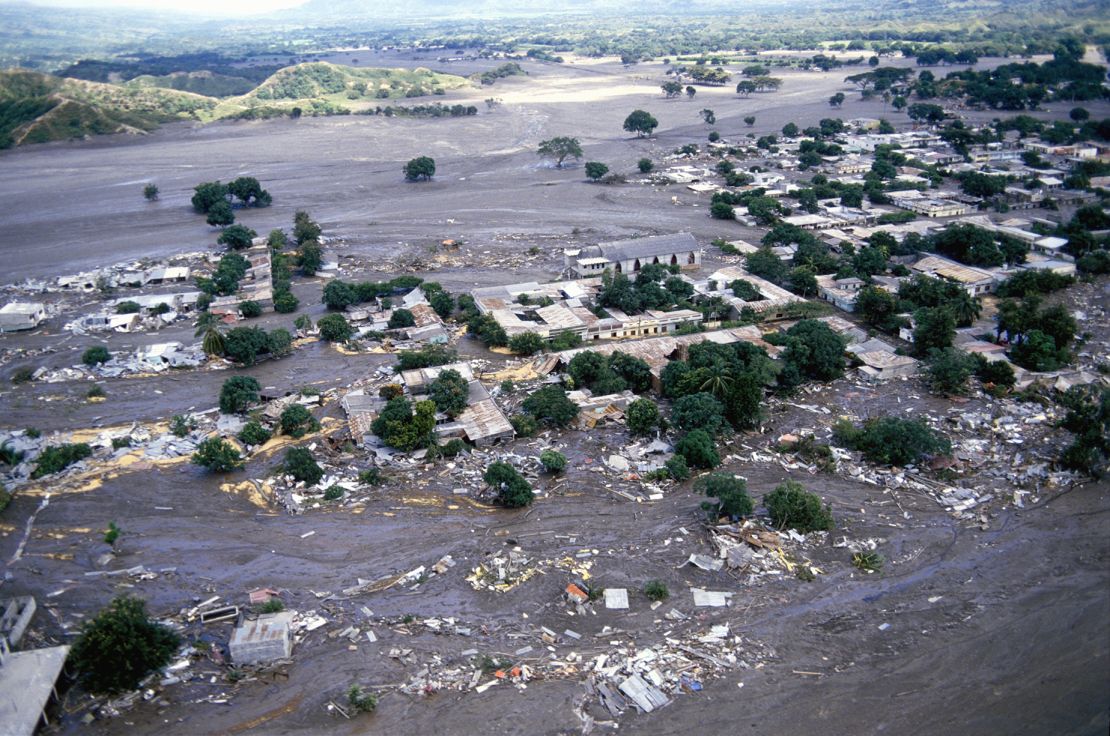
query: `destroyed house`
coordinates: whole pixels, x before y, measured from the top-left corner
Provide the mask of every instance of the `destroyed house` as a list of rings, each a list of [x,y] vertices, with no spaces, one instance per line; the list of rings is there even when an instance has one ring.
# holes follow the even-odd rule
[[[44,304],[35,302],[11,302],[0,309],[0,333],[27,330],[33,329],[46,319],[46,310]]]
[[[677,265],[683,268],[696,268],[700,266],[702,253],[693,236],[688,233],[657,236],[599,244],[581,249],[564,249],[564,270],[574,277],[598,276],[607,269],[617,273],[634,274],[647,264]]]
[[[732,310],[731,317],[739,317],[746,308],[762,316],[766,322],[788,318],[790,314],[790,306],[799,303],[804,303],[805,299],[762,278],[754,275],[737,266],[727,266],[711,274],[708,280],[694,283],[695,293],[704,297],[719,297],[729,304]],[[738,280],[747,281],[758,293],[758,298],[748,301],[736,296],[729,285]]]

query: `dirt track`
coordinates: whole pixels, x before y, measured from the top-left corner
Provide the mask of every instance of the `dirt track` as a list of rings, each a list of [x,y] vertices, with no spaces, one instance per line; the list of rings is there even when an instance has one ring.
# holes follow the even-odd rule
[[[583,691],[574,681],[532,682],[524,692],[501,686],[480,695],[445,692],[425,698],[386,693],[377,714],[350,723],[325,714],[324,705],[354,681],[382,685],[402,682],[433,654],[456,660],[462,650],[514,651],[524,624],[581,631],[583,653],[604,648],[613,637],[650,646],[668,627],[634,592],[632,610],[571,619],[558,599],[565,575],[540,575],[508,594],[476,593],[462,579],[481,557],[514,541],[541,558],[597,548],[596,573],[604,584],[636,589],[648,578],[667,581],[674,606],[692,614],[687,588],[696,585],[736,591],[733,607],[699,615],[697,626],[721,622],[775,652],[760,669],[735,671],[650,716],[627,714],[620,729],[643,734],[714,733],[1105,734],[1110,678],[1108,488],[1104,482],[1044,496],[1039,508],[1003,510],[984,531],[956,521],[927,499],[901,497],[908,519],[880,489],[834,476],[792,474],[831,503],[840,528],[809,552],[826,573],[810,584],[787,577],[754,585],[680,565],[690,553],[710,550],[697,528],[699,500],[685,485],[656,504],[631,504],[607,492],[589,468],[627,441],[622,432],[569,435],[572,469],[562,494],[542,499],[531,512],[486,511],[451,495],[451,480],[430,479],[428,488],[392,484],[358,513],[314,511],[297,518],[219,490],[219,481],[187,465],[128,473],[86,493],[56,496],[37,518],[23,559],[10,562],[38,498],[19,496],[4,515],[0,551],[8,575],[2,593],[34,593],[47,608],[36,621],[44,634],[56,638],[121,591],[141,594],[157,614],[170,614],[214,593],[235,599],[258,585],[282,587],[289,607],[305,610],[323,605],[310,591],[331,591],[454,555],[460,564],[412,592],[396,588],[339,605],[336,620],[354,621],[362,604],[395,625],[375,624],[381,642],[353,650],[318,631],[296,650],[287,680],[168,689],[171,702],[230,693],[230,704],[145,705],[87,727],[67,720],[62,732],[194,734],[201,733],[296,733],[559,734],[580,732],[572,707]],[[188,191],[199,181],[248,174],[262,179],[276,206],[241,218],[260,232],[290,223],[294,209],[308,209],[351,254],[379,260],[450,237],[466,239],[474,250],[517,254],[535,243],[547,259],[518,269],[449,269],[435,276],[449,287],[555,274],[552,232],[579,243],[638,233],[692,230],[703,242],[733,230],[708,218],[692,194],[679,207],[648,186],[586,186],[580,167],[552,170],[533,153],[539,139],[577,134],[591,159],[628,172],[640,156],[656,157],[709,132],[696,118],[702,106],[716,109],[722,136],[771,133],[790,120],[809,125],[828,115],[829,75],[791,74],[781,94],[740,99],[726,90],[700,91],[695,100],[662,101],[654,70],[609,64],[585,70],[529,64],[534,79],[503,81],[473,97],[502,96],[506,104],[476,118],[426,121],[349,118],[170,127],[147,138],[28,148],[0,157],[0,194],[6,201],[0,247],[11,280],[196,248],[215,240],[209,228],[188,210]],[[107,405],[70,405],[40,422],[48,429],[147,419],[211,405],[225,373],[111,381]],[[318,381],[346,384],[373,363],[315,346],[290,358],[253,369],[263,383],[284,389]],[[116,519],[124,530],[119,566],[178,569],[129,589],[118,579],[85,577],[104,550],[99,531]],[[79,395],[80,386],[6,388],[0,399],[4,427],[24,426],[44,414],[36,394]],[[831,542],[840,533],[855,538],[883,537],[888,564],[880,575],[861,575]],[[452,616],[491,633],[469,637],[395,631],[402,616]],[[624,138],[619,124],[633,107],[651,110],[660,120],[659,136],[648,141]],[[788,476],[780,467],[731,462],[724,469],[744,475],[758,497]],[[401,182],[400,163],[422,153],[437,158],[437,181],[414,185]],[[879,115],[882,102],[847,104],[840,116]],[[277,460],[263,457],[230,480],[261,477]],[[148,177],[162,188],[162,201],[149,205],[138,195]],[[798,418],[779,414],[770,421],[769,436],[798,427]],[[402,663],[385,655],[391,647],[412,648],[413,661]],[[542,443],[520,441],[511,450],[537,454]],[[298,287],[306,304],[316,301],[315,286]],[[583,97],[565,104],[544,90]],[[752,130],[740,121],[746,114],[758,115]],[[683,526],[693,533],[669,547]],[[226,641],[227,625],[209,635]]]

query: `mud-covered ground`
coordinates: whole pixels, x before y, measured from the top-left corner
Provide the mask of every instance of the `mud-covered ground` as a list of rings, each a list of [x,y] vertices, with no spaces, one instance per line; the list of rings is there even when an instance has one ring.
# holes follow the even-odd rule
[[[781,456],[752,460],[783,432],[828,425],[837,414],[947,413],[953,404],[930,396],[916,380],[869,389],[846,379],[789,403],[774,401],[763,434],[735,437],[722,470],[743,475],[757,500],[784,479],[798,480],[830,503],[838,528],[795,547],[790,554],[821,569],[816,579],[703,571],[684,563],[691,553],[713,554],[691,483],[667,487],[661,501],[634,504],[610,490],[639,485],[595,470],[630,442],[621,427],[548,435],[498,448],[524,456],[557,445],[571,460],[565,476],[537,478],[542,497],[526,511],[495,510],[480,502],[466,461],[390,470],[391,481],[358,503],[291,516],[266,499],[224,486],[267,476],[280,457],[255,455],[245,471],[215,478],[186,463],[131,466],[81,490],[61,485],[18,494],[0,519],[1,595],[34,594],[41,604],[31,635],[34,642],[66,642],[84,620],[120,592],[141,595],[156,615],[170,617],[213,595],[241,604],[256,586],[277,588],[288,609],[317,612],[329,622],[297,642],[291,664],[232,684],[220,666],[203,658],[190,665],[191,682],[168,685],[114,718],[81,723],[90,701],[75,688],[64,697],[55,731],[67,733],[581,733],[584,713],[603,722],[612,718],[583,690],[581,668],[596,654],[656,647],[727,621],[745,665],[704,678],[703,688],[652,714],[626,713],[619,728],[634,733],[832,733],[1103,734],[1108,729],[1110,563],[1107,484],[1035,488],[1021,509],[1001,498],[972,519],[955,517],[926,495],[884,489],[842,473],[813,473]],[[530,75],[470,93],[475,101],[498,96],[504,103],[473,118],[425,121],[359,117],[171,127],[145,138],[35,147],[0,156],[0,248],[10,281],[197,249],[214,241],[214,234],[188,208],[189,191],[198,181],[256,175],[274,196],[274,207],[240,215],[256,231],[289,225],[294,209],[310,210],[351,265],[375,269],[407,252],[429,260],[423,275],[451,289],[556,275],[562,246],[634,234],[690,230],[703,242],[746,232],[706,217],[704,200],[675,188],[585,185],[580,166],[554,170],[533,153],[538,141],[557,135],[578,135],[591,159],[623,172],[708,133],[697,111],[714,107],[725,138],[776,131],[789,120],[808,125],[832,113],[824,102],[846,73],[786,73],[783,92],[740,99],[726,89],[700,89],[695,100],[661,100],[658,67],[526,64]],[[84,403],[85,383],[2,385],[0,427],[59,431],[147,422],[213,406],[224,371],[188,371],[103,381],[107,402]],[[517,546],[535,561],[586,560],[600,586],[629,588],[631,608],[577,613],[560,596],[572,573],[552,565],[506,594],[474,589],[464,580],[485,557]],[[348,356],[317,342],[247,370],[273,392],[345,386],[389,359],[380,355]],[[580,653],[579,672],[476,692],[447,688],[425,696],[400,690],[425,668],[472,670],[473,651],[534,665]],[[2,347],[64,345],[34,365],[69,366],[96,337],[70,337],[52,322],[43,333],[0,337]],[[348,722],[326,709],[353,682],[383,689],[378,712]],[[457,563],[443,575],[345,598],[342,589],[433,564],[448,553]],[[840,540],[876,540],[887,564],[871,576],[854,568]],[[640,141],[620,133],[621,120],[639,106],[661,120],[657,137]],[[437,158],[437,178],[426,185],[401,182],[400,164],[421,153]],[[151,335],[111,336],[110,347],[192,337],[192,327],[180,324]],[[694,609],[689,588],[731,591],[728,609]],[[429,247],[448,237],[466,241],[461,264],[439,264]],[[123,530],[118,557],[102,568],[103,531],[113,519]],[[651,578],[666,582],[672,597],[655,611],[639,590]],[[319,317],[319,282],[298,280],[295,288],[308,314]],[[187,636],[224,645],[231,625],[193,626]],[[836,116],[880,116],[883,102],[850,102]],[[329,452],[333,469],[367,466],[367,455]],[[86,574],[140,565],[158,574],[151,579]],[[469,635],[433,632],[424,620],[450,618]],[[550,645],[540,639],[540,627],[582,634]],[[377,642],[336,636],[353,625],[376,632]],[[150,205],[139,194],[144,181],[157,181],[163,198]],[[956,411],[989,411],[992,402],[979,395]],[[1047,453],[1067,438],[1058,432],[1029,453]],[[1083,293],[1106,304],[1105,283]],[[286,325],[288,316],[269,315],[263,326]],[[497,359],[465,341],[465,354]],[[673,607],[691,618],[677,622],[663,617]],[[334,401],[318,413],[340,417]]]

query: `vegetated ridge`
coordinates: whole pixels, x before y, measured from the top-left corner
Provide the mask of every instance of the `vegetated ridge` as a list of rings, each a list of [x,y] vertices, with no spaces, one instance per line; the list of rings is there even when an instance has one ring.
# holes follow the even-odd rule
[[[204,72],[139,76],[121,85],[58,77],[22,69],[0,71],[0,148],[51,141],[80,139],[91,135],[149,132],[162,123],[178,120],[210,121],[223,118],[269,117],[299,112],[307,114],[332,114],[352,111],[350,107],[369,106],[375,100],[419,97],[438,94],[472,84],[463,77],[436,73],[426,69],[358,69],[316,61],[283,68],[246,93],[221,99],[216,95],[199,94],[190,89],[228,92],[241,87],[241,80]]]

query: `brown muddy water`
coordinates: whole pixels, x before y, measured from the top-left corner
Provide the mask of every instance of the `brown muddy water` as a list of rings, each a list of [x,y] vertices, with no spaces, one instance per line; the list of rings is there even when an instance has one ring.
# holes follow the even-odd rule
[[[462,651],[507,655],[530,643],[544,656],[535,628],[575,629],[583,639],[559,644],[588,658],[620,642],[640,648],[724,622],[751,643],[752,668],[732,670],[654,714],[626,713],[619,730],[638,734],[823,733],[1105,734],[1110,676],[1108,488],[1105,482],[1042,493],[1036,506],[992,508],[986,528],[954,519],[929,498],[891,493],[849,478],[732,459],[722,469],[744,476],[757,499],[787,477],[819,493],[832,507],[838,529],[806,546],[805,555],[824,572],[808,583],[786,575],[750,581],[683,565],[691,553],[712,553],[690,483],[667,489],[662,501],[637,504],[612,494],[594,467],[629,443],[622,429],[514,441],[500,451],[534,455],[554,443],[572,460],[564,478],[537,481],[548,492],[527,511],[492,510],[453,493],[460,481],[438,465],[396,477],[362,505],[295,515],[220,488],[269,473],[279,458],[255,457],[244,471],[217,478],[187,464],[131,470],[88,491],[59,493],[35,517],[21,557],[14,557],[41,497],[19,494],[0,519],[1,595],[35,594],[41,606],[32,631],[38,641],[67,642],[83,621],[120,592],[141,595],[158,616],[169,616],[215,594],[243,604],[247,590],[276,587],[290,610],[316,610],[330,621],[296,646],[290,667],[233,684],[207,660],[191,667],[204,678],[165,688],[157,702],[141,702],[116,718],[80,723],[89,702],[76,688],[67,692],[50,733],[145,734],[559,734],[580,733],[581,678],[532,681],[527,687],[413,696],[394,691],[438,655],[445,666],[469,663]],[[188,208],[188,193],[198,181],[256,175],[275,197],[271,209],[243,213],[242,221],[261,232],[290,223],[294,209],[307,209],[342,243],[339,252],[373,264],[448,238],[465,239],[485,261],[426,273],[451,289],[556,275],[560,244],[689,228],[700,240],[751,235],[705,216],[706,201],[675,188],[586,186],[580,166],[556,171],[533,154],[537,141],[557,135],[579,135],[590,159],[623,171],[707,134],[697,110],[714,107],[725,138],[817,123],[840,76],[790,73],[783,95],[742,98],[711,89],[691,100],[660,100],[656,70],[603,65],[579,68],[529,64],[530,76],[473,93],[516,99],[472,119],[428,121],[358,117],[166,128],[146,138],[35,147],[0,155],[0,250],[8,282],[206,247],[215,236]],[[0,426],[61,430],[147,421],[214,406],[219,386],[232,372],[186,372],[103,382],[108,401],[85,403],[86,383],[37,384],[0,390]],[[504,594],[475,590],[463,579],[484,556],[516,545],[539,560],[594,550],[592,575],[604,586],[629,588],[631,608],[573,617],[559,598],[568,574],[553,569]],[[346,356],[320,343],[245,370],[275,392],[345,386],[389,359],[385,356]],[[844,381],[800,401],[861,414],[881,409],[946,411],[914,382],[871,394]],[[316,596],[432,563],[449,553],[457,566],[411,590],[401,586],[340,601]],[[70,366],[95,338],[69,338],[52,324],[45,335],[0,336],[3,347],[62,345],[34,365]],[[385,688],[377,713],[347,722],[325,710],[353,682]],[[152,580],[89,576],[105,551],[102,530],[115,520],[124,531],[112,569],[141,565],[161,573]],[[830,417],[779,406],[760,436],[737,437],[735,452]],[[863,575],[833,541],[879,538],[887,563],[880,574]],[[624,138],[619,123],[636,106],[660,118],[660,135],[648,141]],[[401,162],[423,153],[437,158],[437,181],[413,186],[400,181]],[[722,609],[693,609],[689,587],[732,591],[733,605]],[[183,325],[152,335],[111,336],[110,347],[192,337]],[[453,616],[471,635],[435,633],[404,620]],[[665,581],[673,597],[656,612],[638,590],[650,578]],[[305,313],[319,317],[319,282],[297,282]],[[374,628],[378,643],[328,637],[354,623]],[[189,628],[189,637],[224,645],[230,625]],[[534,244],[543,251],[537,261],[499,268],[497,254],[517,257]],[[882,102],[849,103],[851,115],[879,117]],[[158,182],[163,199],[148,205],[139,194],[145,180]],[[679,624],[661,617],[672,605],[692,617]],[[361,450],[333,463],[363,467],[367,458]],[[495,357],[463,341],[468,356]],[[288,316],[267,316],[264,326],[285,325]],[[609,717],[591,700],[587,710],[602,721]],[[551,89],[577,101],[552,102]]]

